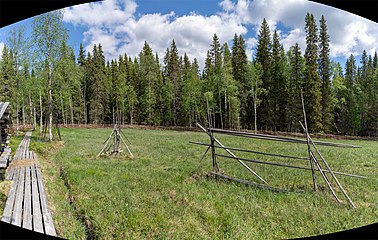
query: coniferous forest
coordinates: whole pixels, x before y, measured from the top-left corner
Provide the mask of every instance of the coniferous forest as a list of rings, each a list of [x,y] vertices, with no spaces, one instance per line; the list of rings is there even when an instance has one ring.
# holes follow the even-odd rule
[[[194,127],[196,122],[207,124],[209,114],[215,127],[222,128],[236,128],[296,132],[304,132],[298,121],[303,121],[301,91],[305,105],[309,130],[313,132],[363,136],[378,136],[378,57],[376,52],[373,56],[364,51],[359,62],[350,54],[344,67],[330,59],[330,38],[325,17],[316,20],[310,12],[305,16],[306,48],[303,53],[297,43],[285,52],[277,31],[271,32],[265,18],[258,32],[258,41],[252,61],[248,60],[243,37],[235,35],[231,46],[221,42],[215,32],[202,70],[196,58],[190,59],[186,54],[180,56],[174,39],[168,39],[164,60],[160,62],[157,54],[146,41],[137,58],[121,52],[117,59],[105,60],[101,42],[94,46],[92,52],[86,52],[81,44],[78,57],[68,42],[68,31],[64,28],[62,11],[56,11],[34,17],[31,37],[27,39],[25,29],[21,27],[12,29],[0,60],[1,101],[10,101],[13,120],[16,125],[29,124],[48,128],[52,140],[51,129],[54,123],[69,124],[141,124],[157,126],[177,126]]]

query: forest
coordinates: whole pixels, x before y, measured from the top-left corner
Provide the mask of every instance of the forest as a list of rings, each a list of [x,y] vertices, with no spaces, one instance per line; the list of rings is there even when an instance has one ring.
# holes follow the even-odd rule
[[[10,32],[0,60],[0,101],[10,101],[13,121],[18,126],[27,124],[48,128],[50,141],[53,137],[52,130],[53,124],[140,124],[156,126],[177,126],[194,127],[196,122],[207,124],[210,116],[212,124],[219,128],[236,128],[296,132],[303,132],[299,122],[303,120],[301,93],[302,93],[310,132],[363,136],[378,136],[378,59],[376,51],[373,57],[364,50],[359,64],[353,55],[349,56],[344,67],[330,59],[330,39],[324,15],[318,22],[310,12],[305,16],[306,48],[303,54],[298,43],[285,52],[277,31],[272,32],[264,18],[258,33],[258,41],[252,61],[248,60],[243,35],[235,35],[231,46],[220,42],[215,32],[202,70],[196,58],[190,59],[186,54],[180,56],[174,39],[167,39],[167,47],[163,62],[159,61],[158,55],[146,41],[137,58],[121,52],[118,59],[106,60],[101,43],[96,44],[91,52],[86,52],[82,44],[77,57],[68,42],[68,31],[63,25],[63,11],[55,11],[34,17],[31,36],[27,37],[25,27],[14,27]]]

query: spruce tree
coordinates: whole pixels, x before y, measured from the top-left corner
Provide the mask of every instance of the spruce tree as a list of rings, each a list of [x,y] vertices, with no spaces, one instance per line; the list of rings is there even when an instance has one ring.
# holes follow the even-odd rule
[[[231,58],[232,64],[232,71],[235,81],[236,81],[239,94],[238,93],[238,98],[240,101],[240,121],[241,127],[246,128],[251,126],[250,118],[251,120],[250,113],[252,112],[248,102],[248,94],[245,90],[248,84],[247,73],[248,65],[248,61],[245,49],[245,41],[241,35],[237,36],[235,33],[234,39]]]
[[[272,60],[270,72],[271,76],[270,89],[267,96],[267,100],[271,110],[270,115],[266,117],[272,118],[272,125],[269,127],[275,130],[284,130],[286,123],[286,114],[287,96],[287,92],[286,57],[284,53],[283,47],[279,41],[279,37],[277,31],[275,31],[273,36],[272,51]]]
[[[303,131],[298,121],[303,121],[302,105],[301,98],[301,89],[303,84],[304,78],[304,60],[301,54],[301,50],[297,42],[295,45],[291,47],[288,53],[289,62],[290,68],[289,72],[288,89],[288,94],[287,117],[287,129],[290,131]]]
[[[320,22],[319,39],[319,51],[318,68],[319,76],[322,81],[322,88],[321,86],[322,96],[321,102],[322,110],[322,124],[324,132],[331,132],[332,128],[333,119],[333,115],[331,107],[331,88],[330,90],[331,82],[330,76],[331,74],[329,52],[330,52],[329,45],[329,37],[325,17],[322,15]]]
[[[357,72],[356,68],[355,59],[353,55],[351,54],[346,63],[345,72],[345,84],[346,88],[345,101],[345,106],[343,114],[342,123],[342,130],[343,134],[353,135],[357,133],[359,125],[358,106],[357,107],[356,90],[357,90],[356,85]]]
[[[87,118],[87,102],[89,101],[88,96],[88,89],[87,78],[85,72],[85,66],[86,62],[85,55],[85,51],[83,47],[82,43],[80,43],[78,59],[77,59],[80,71],[81,71],[82,78],[81,79],[81,84],[80,89],[81,87],[82,102],[83,108],[82,106],[83,112],[83,119],[84,124],[87,124],[88,123]]]
[[[305,65],[306,65],[304,86],[303,93],[304,97],[304,101],[309,131],[320,131],[323,129],[322,120],[322,109],[321,104],[322,96],[321,87],[322,83],[317,71],[318,65],[317,61],[318,59],[318,41],[317,28],[315,19],[313,15],[309,13],[307,13],[305,20],[306,41],[305,60]]]
[[[258,40],[255,60],[261,65],[262,69],[262,76],[261,74],[262,82],[262,87],[266,90],[266,94],[269,96],[272,90],[271,77],[271,65],[272,61],[271,56],[271,47],[272,47],[270,31],[269,26],[265,18],[264,18],[258,34]],[[262,101],[257,115],[262,116],[259,121],[260,125],[266,128],[272,129],[273,125],[274,125],[273,112],[272,100],[268,97]]]

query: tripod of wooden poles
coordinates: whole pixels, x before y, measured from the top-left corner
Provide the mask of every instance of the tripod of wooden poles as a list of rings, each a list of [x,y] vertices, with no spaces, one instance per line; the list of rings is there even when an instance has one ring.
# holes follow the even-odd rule
[[[122,143],[123,143],[132,158],[134,156],[133,155],[125,141],[122,136],[122,135],[128,140],[125,134],[121,131],[120,127],[116,124],[115,124],[112,132],[105,142],[104,146],[97,156],[99,156],[102,154],[110,155],[110,156],[114,155],[118,155],[122,153],[123,151],[121,147]]]

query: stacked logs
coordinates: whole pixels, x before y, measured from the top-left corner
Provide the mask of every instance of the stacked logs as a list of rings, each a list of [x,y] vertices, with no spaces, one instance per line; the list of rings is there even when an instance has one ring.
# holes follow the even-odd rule
[[[10,111],[9,110],[8,105],[9,107],[9,102],[0,102],[0,169],[5,169],[8,167],[9,163],[11,160],[11,149],[9,145],[10,139],[10,135],[8,134],[8,130],[11,123]]]

